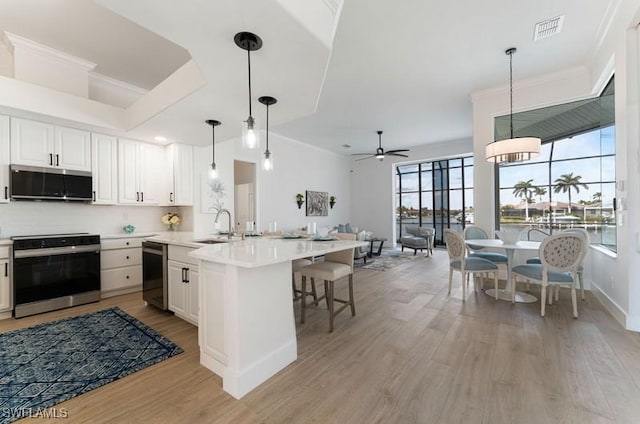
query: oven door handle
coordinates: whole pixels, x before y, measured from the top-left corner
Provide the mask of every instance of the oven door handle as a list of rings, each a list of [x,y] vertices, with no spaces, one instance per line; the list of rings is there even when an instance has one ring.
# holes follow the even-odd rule
[[[98,243],[93,245],[73,246],[54,248],[31,249],[14,251],[14,259],[36,257],[62,255],[69,254],[99,252],[101,247]]]

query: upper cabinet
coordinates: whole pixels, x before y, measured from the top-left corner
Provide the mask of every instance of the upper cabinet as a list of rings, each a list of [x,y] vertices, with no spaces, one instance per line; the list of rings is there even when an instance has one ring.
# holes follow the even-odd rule
[[[163,191],[164,181],[162,176],[165,171],[162,166],[164,162],[164,147],[120,138],[118,142],[118,188],[120,204],[139,204],[155,205],[160,204],[160,195]]]
[[[117,138],[101,134],[91,133],[91,154],[93,193],[93,204],[112,205],[118,203],[118,173],[117,162],[118,158],[117,151]]]
[[[165,191],[162,203],[171,205],[182,206],[192,206],[194,197],[194,186],[193,165],[194,161],[193,152],[193,146],[178,144],[172,144],[166,147],[167,163],[168,170],[166,176]]]
[[[10,152],[9,147],[10,142],[9,138],[10,130],[10,117],[0,115],[0,203],[5,203],[9,202],[9,165],[10,161],[9,152]]]
[[[17,118],[11,118],[11,163],[30,166],[46,167],[85,171],[91,171],[91,153],[90,133],[86,131],[52,125],[40,122]]]

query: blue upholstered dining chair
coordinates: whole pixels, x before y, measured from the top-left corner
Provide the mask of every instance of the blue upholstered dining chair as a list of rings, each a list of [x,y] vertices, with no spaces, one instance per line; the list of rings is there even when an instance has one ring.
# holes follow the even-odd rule
[[[589,234],[585,229],[579,228],[570,228],[562,231],[568,233],[579,235],[583,237],[587,247],[588,247],[590,243],[589,238]],[[582,262],[581,262],[578,268],[577,273],[581,294],[581,300],[585,300],[584,283],[583,277],[584,271],[584,266]],[[534,257],[526,260],[526,264],[540,264],[541,262],[540,257]],[[559,298],[559,286],[556,286],[555,299],[557,302]]]
[[[516,266],[512,268],[513,277],[521,277],[526,281],[541,285],[541,316],[545,316],[545,309],[548,286],[568,286],[571,290],[571,295],[574,318],[578,317],[575,283],[577,279],[577,270],[586,253],[587,243],[581,235],[562,232],[546,238],[541,244],[539,250],[540,264],[531,263]],[[553,295],[552,289],[549,293],[549,304]]]
[[[498,300],[498,266],[494,263],[488,260],[477,257],[466,256],[466,250],[464,240],[460,234],[453,230],[449,229],[445,229],[445,241],[450,262],[448,294],[451,294],[453,271],[457,271],[461,273],[462,292],[463,302],[466,298],[466,293],[465,288],[468,283],[467,275],[476,273],[488,275],[492,273],[494,278],[494,286],[496,294],[496,300]],[[474,280],[474,288],[477,292],[477,288]]]
[[[482,246],[467,245],[469,253],[469,257],[474,257],[488,260],[497,264],[507,264],[507,256],[504,254],[485,250]],[[464,229],[463,236],[465,240],[480,239],[488,239],[488,235],[482,228],[475,226],[468,226]]]

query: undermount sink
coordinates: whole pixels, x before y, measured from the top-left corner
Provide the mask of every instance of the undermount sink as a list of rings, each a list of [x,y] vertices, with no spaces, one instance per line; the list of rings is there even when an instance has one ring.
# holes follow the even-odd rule
[[[229,242],[225,240],[213,239],[205,239],[201,240],[194,240],[195,243],[210,244],[217,244],[221,243],[225,243]]]

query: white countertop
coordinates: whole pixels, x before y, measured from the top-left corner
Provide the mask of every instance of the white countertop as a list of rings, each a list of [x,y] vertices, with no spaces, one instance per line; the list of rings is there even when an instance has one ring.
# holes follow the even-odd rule
[[[207,245],[208,244],[194,242],[197,240],[206,240],[208,239],[219,240],[223,242],[232,242],[241,241],[241,237],[234,237],[230,241],[226,235],[221,235],[201,233],[187,232],[168,231],[166,232],[162,232],[156,233],[152,236],[145,239],[154,242],[189,247],[199,248]]]
[[[0,246],[11,246],[13,243],[14,242],[10,239],[0,239]]]
[[[123,232],[119,233],[105,234],[100,235],[101,239],[109,239],[132,238],[145,238],[153,236],[160,233],[157,232],[135,233],[128,234]]]
[[[252,268],[289,261],[296,259],[322,255],[341,250],[364,246],[368,246],[369,242],[340,240],[330,241],[315,241],[307,239],[284,239],[277,237],[262,237],[242,240],[231,243],[226,243],[207,245],[189,253],[190,256],[206,261],[233,265],[248,268]]]

